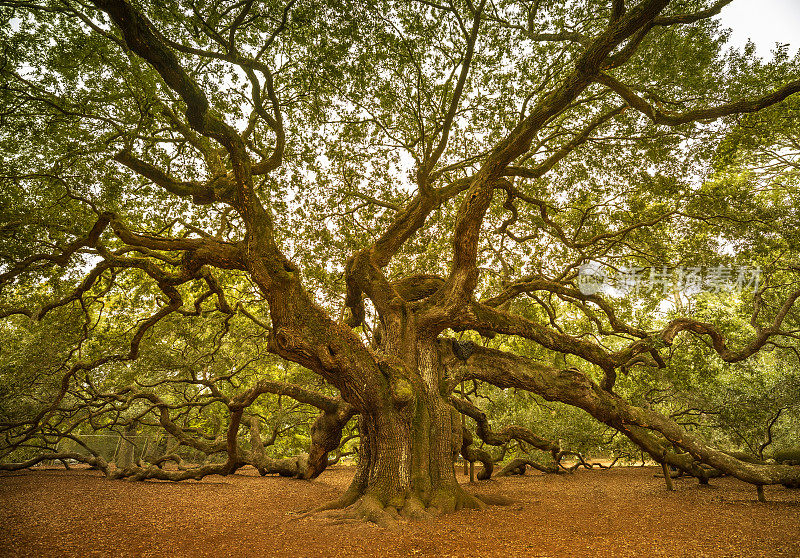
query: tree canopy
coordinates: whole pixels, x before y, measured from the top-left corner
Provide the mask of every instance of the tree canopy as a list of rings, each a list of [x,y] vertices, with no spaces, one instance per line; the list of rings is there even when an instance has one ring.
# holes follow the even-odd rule
[[[487,478],[498,455],[516,443],[524,464],[558,472],[561,457],[603,447],[606,453],[639,450],[702,480],[725,473],[750,483],[800,485],[800,467],[764,462],[773,439],[790,449],[800,414],[798,358],[798,134],[800,60],[778,45],[769,61],[725,45],[727,32],[715,18],[732,0],[635,0],[257,1],[0,0],[2,24],[0,162],[0,419],[2,468],[17,468],[55,457],[89,462],[113,478],[193,479],[253,465],[262,472],[314,478],[342,454],[358,452],[358,469],[350,489],[336,504],[374,521],[485,505],[455,483],[454,458],[483,461]],[[162,437],[160,452],[113,464],[85,440],[99,432]],[[527,456],[528,448],[543,450],[546,460]]]

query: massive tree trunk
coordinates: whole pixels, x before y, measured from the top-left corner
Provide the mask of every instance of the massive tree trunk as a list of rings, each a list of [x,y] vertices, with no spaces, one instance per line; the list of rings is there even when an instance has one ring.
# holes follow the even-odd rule
[[[352,514],[382,524],[389,523],[396,517],[423,517],[429,514],[448,513],[461,508],[482,508],[484,503],[462,489],[456,480],[454,462],[461,445],[461,425],[458,413],[448,402],[441,360],[434,340],[414,337],[386,339],[384,349],[396,353],[404,353],[404,358],[384,354],[380,367],[385,388],[380,399],[371,403],[358,419],[361,432],[358,471],[348,491],[333,507],[352,506]]]

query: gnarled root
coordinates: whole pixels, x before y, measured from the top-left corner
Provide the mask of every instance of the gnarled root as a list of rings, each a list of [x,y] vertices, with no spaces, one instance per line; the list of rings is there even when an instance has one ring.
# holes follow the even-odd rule
[[[472,494],[459,488],[451,490],[442,489],[435,491],[427,504],[415,494],[399,495],[385,501],[377,495],[369,492],[360,495],[353,491],[347,491],[340,498],[300,515],[295,518],[300,519],[319,514],[337,521],[366,521],[388,529],[398,529],[402,521],[426,521],[440,515],[464,509],[483,509],[488,505],[507,505],[512,503],[506,499]]]

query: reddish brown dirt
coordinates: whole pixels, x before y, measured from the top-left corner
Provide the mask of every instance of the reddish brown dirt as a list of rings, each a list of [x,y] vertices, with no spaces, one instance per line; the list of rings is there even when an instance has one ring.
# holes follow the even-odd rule
[[[233,476],[178,483],[109,481],[92,471],[50,469],[0,474],[0,556],[292,556],[315,557],[342,556],[576,556],[613,557],[800,556],[800,491],[766,486],[767,503],[757,503],[755,488],[731,479],[718,479],[706,488],[691,480],[676,480],[676,492],[668,493],[654,468],[619,468],[576,472],[572,475],[532,475],[477,483],[468,490],[513,497],[518,503],[507,507],[492,507],[485,511],[463,511],[428,522],[403,523],[396,533],[360,522],[337,523],[319,515],[297,520],[293,514],[336,497],[347,485],[354,469],[338,466],[312,482],[257,476],[252,469]]]

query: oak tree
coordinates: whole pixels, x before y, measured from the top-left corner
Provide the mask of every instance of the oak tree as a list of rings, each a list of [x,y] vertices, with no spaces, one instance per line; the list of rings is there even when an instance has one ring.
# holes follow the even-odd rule
[[[800,65],[779,48],[770,62],[727,47],[717,16],[732,0],[449,1],[307,0],[131,2],[127,0],[2,0],[2,216],[0,242],[3,333],[3,459],[65,439],[81,444],[80,429],[159,427],[178,445],[223,458],[173,470],[143,459],[116,468],[101,456],[72,451],[36,455],[16,468],[55,456],[90,462],[112,477],[180,479],[233,473],[245,464],[291,476],[317,477],[358,420],[358,466],[350,489],[332,505],[377,522],[486,505],[456,482],[454,459],[493,462],[473,437],[499,447],[514,439],[553,455],[555,465],[568,448],[521,426],[494,427],[473,395],[488,385],[578,407],[658,460],[703,480],[724,472],[749,483],[800,485],[800,467],[737,460],[653,405],[638,405],[623,394],[676,364],[730,366],[772,350],[795,360],[798,329],[796,131]],[[697,292],[677,289],[662,275],[663,293],[583,289],[586,269],[630,270],[727,269],[762,267],[762,278],[738,293],[689,304]],[[265,440],[263,429],[274,413],[294,414],[294,403],[268,407],[265,393],[316,408],[307,452],[292,458],[269,456],[265,449],[298,421],[280,419]]]

